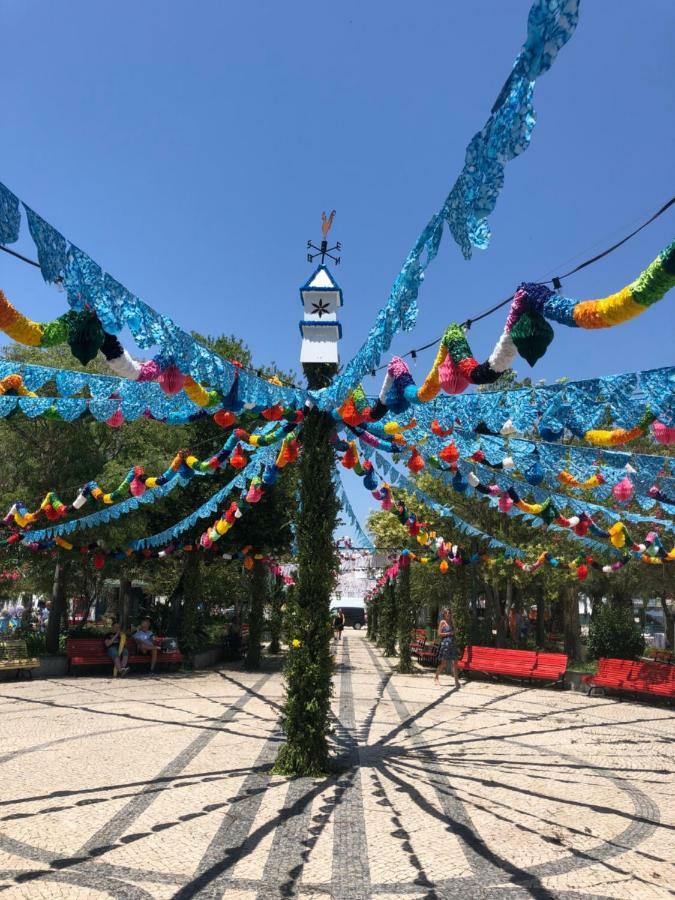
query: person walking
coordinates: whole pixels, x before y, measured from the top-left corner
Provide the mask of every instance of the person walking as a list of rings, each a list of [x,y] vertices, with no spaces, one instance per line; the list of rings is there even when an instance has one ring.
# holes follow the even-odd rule
[[[334,636],[337,641],[340,641],[342,638],[342,633],[344,629],[345,621],[345,617],[342,609],[338,609],[333,621]]]
[[[458,675],[457,662],[457,654],[454,636],[454,628],[451,613],[449,608],[443,608],[437,630],[437,634],[441,641],[439,651],[439,661],[435,675],[435,683],[440,686],[439,676],[446,671],[448,662],[450,662],[455,681],[455,688],[459,689],[461,686]]]

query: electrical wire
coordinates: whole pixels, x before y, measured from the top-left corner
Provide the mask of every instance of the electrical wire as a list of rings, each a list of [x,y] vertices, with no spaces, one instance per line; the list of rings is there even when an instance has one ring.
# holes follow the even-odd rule
[[[620,240],[605,250],[584,261],[569,271],[563,274],[538,283],[553,285],[557,289],[561,281],[573,275],[609,255],[631,239],[662,215],[675,204],[675,197],[672,197],[646,221]],[[465,320],[460,326],[467,330],[475,323],[491,315],[511,302],[513,298],[513,292],[508,297],[479,314]],[[413,349],[401,355],[402,359],[409,356],[415,359],[418,353],[436,346],[442,337],[438,337],[422,346]],[[388,364],[370,370],[372,375],[387,368]]]

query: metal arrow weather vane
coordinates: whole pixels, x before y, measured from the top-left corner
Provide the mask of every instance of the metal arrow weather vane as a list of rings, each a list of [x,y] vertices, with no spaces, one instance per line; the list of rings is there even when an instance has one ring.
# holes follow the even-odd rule
[[[323,238],[319,248],[310,240],[306,243],[309,251],[314,250],[314,253],[308,252],[307,257],[308,262],[312,263],[317,256],[321,256],[321,265],[325,264],[326,257],[333,261],[336,265],[340,265],[340,257],[333,255],[335,251],[341,252],[341,243],[337,242],[334,246],[329,248],[327,237],[334,220],[336,211],[333,209],[328,217],[324,211],[322,214],[322,232]]]

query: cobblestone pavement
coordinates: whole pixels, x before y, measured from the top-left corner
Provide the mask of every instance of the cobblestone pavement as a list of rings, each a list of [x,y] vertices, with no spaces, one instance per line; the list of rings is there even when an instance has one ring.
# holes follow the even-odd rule
[[[336,747],[342,774],[325,780],[286,780],[268,775],[280,741],[278,713],[284,690],[279,672],[245,673],[237,667],[190,675],[140,676],[124,680],[85,677],[0,684],[0,892],[3,898],[224,898],[238,900],[297,897],[307,900],[395,900],[447,898],[660,898],[675,896],[675,715],[673,709],[513,685],[472,682],[458,690],[434,687],[430,673],[399,676],[361,634],[348,631],[339,650],[334,703]]]

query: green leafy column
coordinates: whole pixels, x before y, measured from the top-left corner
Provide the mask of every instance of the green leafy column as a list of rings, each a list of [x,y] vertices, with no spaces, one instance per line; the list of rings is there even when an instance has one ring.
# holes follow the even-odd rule
[[[413,671],[413,667],[410,649],[410,644],[417,619],[416,610],[411,597],[410,582],[410,564],[409,559],[402,557],[401,567],[399,573],[397,588],[397,623],[399,660],[398,671],[402,673],[409,673]]]
[[[327,739],[333,667],[331,654],[330,599],[334,588],[339,562],[333,538],[339,509],[333,482],[334,454],[330,440],[335,422],[329,415],[313,407],[306,416],[302,431],[302,450],[299,461],[300,505],[296,534],[298,553],[297,587],[292,600],[287,603],[286,621],[290,644],[285,673],[287,685],[282,721],[286,742],[279,752],[274,769],[275,773],[293,776],[319,776],[327,772],[329,763]],[[319,388],[330,382],[335,368],[323,365],[304,367],[310,388]]]

